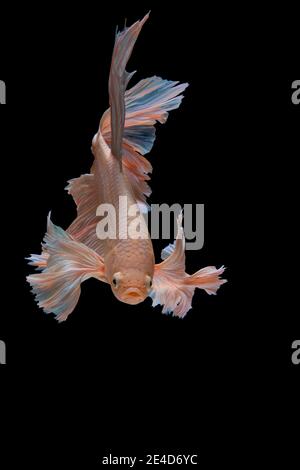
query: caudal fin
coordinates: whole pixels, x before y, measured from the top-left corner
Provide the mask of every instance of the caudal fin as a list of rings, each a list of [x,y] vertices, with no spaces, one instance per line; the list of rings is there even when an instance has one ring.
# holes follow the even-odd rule
[[[152,172],[152,166],[143,155],[149,153],[155,141],[155,123],[166,123],[168,112],[179,107],[183,97],[182,93],[189,84],[176,81],[165,80],[157,76],[144,79],[140,81],[130,89],[126,90],[127,84],[134,73],[128,73],[125,68],[132,52],[135,43],[141,30],[149,15],[148,13],[142,20],[135,23],[117,34],[113,54],[109,80],[110,108],[103,114],[99,129],[106,142],[111,148],[113,155],[122,161],[122,167],[131,185],[136,201],[144,203],[151,192],[147,181],[151,178],[147,175]]]
[[[101,257],[92,250],[83,244],[74,240],[72,236],[67,233],[61,228],[52,223],[48,215],[47,232],[44,239],[42,255],[32,255],[30,259],[30,264],[38,267],[43,272],[36,274],[30,275],[26,278],[32,288],[33,293],[35,294],[38,305],[43,309],[45,313],[54,313],[59,322],[64,321],[74,309],[78,301],[80,294],[80,284],[85,280],[92,277],[105,281],[103,261]]]
[[[109,91],[111,131],[111,147],[112,153],[121,163],[122,155],[122,144],[125,116],[125,90],[130,79],[134,73],[128,73],[126,70],[127,63],[131,55],[135,43],[144,24],[149,16],[149,12],[142,20],[134,23],[131,27],[127,28],[120,32],[117,31],[113,53],[109,78]]]

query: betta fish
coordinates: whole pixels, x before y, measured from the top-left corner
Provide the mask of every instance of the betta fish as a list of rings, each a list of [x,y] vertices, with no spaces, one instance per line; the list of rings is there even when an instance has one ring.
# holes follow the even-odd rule
[[[177,220],[177,234],[175,242],[162,251],[162,262],[155,264],[152,241],[144,222],[143,208],[151,191],[147,183],[152,167],[144,155],[150,152],[155,140],[155,123],[166,123],[169,111],[179,107],[183,97],[182,93],[189,84],[165,80],[156,76],[142,80],[127,90],[128,84],[133,74],[126,71],[126,67],[136,41],[144,24],[149,17],[149,13],[141,20],[136,22],[130,27],[116,33],[109,77],[109,107],[102,116],[98,131],[92,141],[93,164],[89,173],[69,181],[66,189],[72,196],[77,206],[77,217],[66,231],[53,224],[49,215],[41,255],[30,255],[29,261],[39,272],[27,277],[39,306],[47,313],[53,313],[59,322],[64,321],[74,309],[79,299],[82,282],[92,277],[109,284],[113,293],[118,300],[133,305],[139,304],[149,296],[153,299],[153,305],[162,304],[164,313],[171,313],[178,317],[184,317],[191,307],[192,299],[196,288],[204,289],[208,294],[215,294],[217,290],[226,280],[220,278],[225,268],[206,267],[190,275],[185,272],[185,244],[181,213]],[[115,237],[102,238],[97,235],[97,225],[100,221],[97,209],[102,204],[109,204],[116,208],[117,220],[117,232]],[[140,219],[141,237],[128,237],[128,228],[133,216],[118,210],[121,197],[126,198],[129,205],[136,205],[139,209],[134,217]]]

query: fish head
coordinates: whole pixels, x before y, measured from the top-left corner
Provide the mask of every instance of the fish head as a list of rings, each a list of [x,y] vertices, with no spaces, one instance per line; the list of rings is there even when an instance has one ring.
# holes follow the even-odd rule
[[[135,269],[132,269],[124,271],[125,272],[120,271],[113,274],[110,282],[112,290],[117,299],[125,303],[133,305],[137,304],[145,300],[148,296],[151,290],[152,286],[152,279],[151,275],[146,273],[141,270]]]

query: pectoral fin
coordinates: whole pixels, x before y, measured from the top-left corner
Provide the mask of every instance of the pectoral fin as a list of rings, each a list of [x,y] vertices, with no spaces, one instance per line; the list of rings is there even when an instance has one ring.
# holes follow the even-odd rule
[[[47,313],[54,313],[59,322],[64,321],[74,309],[78,301],[80,294],[80,284],[88,278],[93,277],[106,282],[103,260],[100,256],[88,247],[77,241],[69,234],[59,227],[54,225],[48,216],[47,232],[44,239],[43,248],[43,264],[39,263],[39,267],[43,272],[28,276],[27,280],[30,284],[35,295],[37,303]],[[29,259],[31,264],[36,265],[40,257],[36,255],[32,255]]]
[[[192,275],[188,275],[185,271],[185,243],[184,234],[182,226],[182,214],[180,214],[177,221],[178,227],[178,232],[175,244],[168,245],[162,252],[162,257],[166,259],[161,263],[155,265],[153,281],[153,288],[150,295],[153,300],[153,307],[159,304],[163,305],[162,313],[169,313],[173,312],[173,316],[184,317],[191,308],[192,300],[194,293],[196,287],[203,289],[209,294],[215,294],[219,287],[227,281],[219,277],[224,271],[224,266],[218,269],[212,266],[201,269]]]

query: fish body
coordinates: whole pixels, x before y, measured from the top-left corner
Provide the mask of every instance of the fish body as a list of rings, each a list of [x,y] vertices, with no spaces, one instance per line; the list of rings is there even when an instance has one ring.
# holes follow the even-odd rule
[[[144,301],[149,293],[151,280],[153,276],[155,262],[152,242],[137,201],[133,193],[130,182],[120,167],[118,160],[113,156],[100,131],[93,140],[92,148],[95,161],[93,169],[98,188],[99,204],[108,204],[115,208],[116,219],[113,223],[116,228],[115,237],[107,237],[103,243],[102,253],[106,277],[118,299],[134,304]],[[133,239],[128,232],[128,228],[133,221],[140,226],[139,239]],[[126,201],[126,210],[120,208],[121,200]],[[131,216],[127,208],[136,207],[135,211]],[[115,276],[118,285],[114,285],[113,280]]]
[[[213,266],[201,269],[192,275],[185,273],[185,243],[182,225],[182,214],[177,218],[178,230],[176,241],[163,250],[163,261],[155,265],[152,242],[143,215],[151,191],[148,183],[152,167],[144,155],[150,152],[155,140],[155,123],[166,123],[169,111],[179,107],[183,97],[182,93],[188,85],[163,79],[156,76],[142,80],[131,88],[126,89],[133,74],[125,69],[138,36],[150,14],[116,35],[109,78],[109,91],[110,105],[101,118],[99,128],[92,142],[93,164],[90,172],[70,181],[66,189],[72,196],[77,206],[77,217],[66,231],[53,224],[49,215],[41,255],[30,255],[29,262],[40,272],[27,277],[39,306],[47,313],[53,313],[59,321],[64,321],[74,309],[79,299],[81,283],[91,277],[110,284],[113,293],[119,300],[133,305],[141,302],[150,295],[154,305],[163,304],[163,313],[170,313],[183,318],[190,308],[195,288],[202,288],[209,294],[215,294],[217,290],[226,280],[220,278],[224,267],[218,269]],[[104,220],[115,230],[107,236],[99,236],[99,228]],[[115,218],[109,212],[105,220],[103,209],[113,207]],[[131,232],[132,224],[140,230]],[[126,211],[122,205],[126,200]]]

